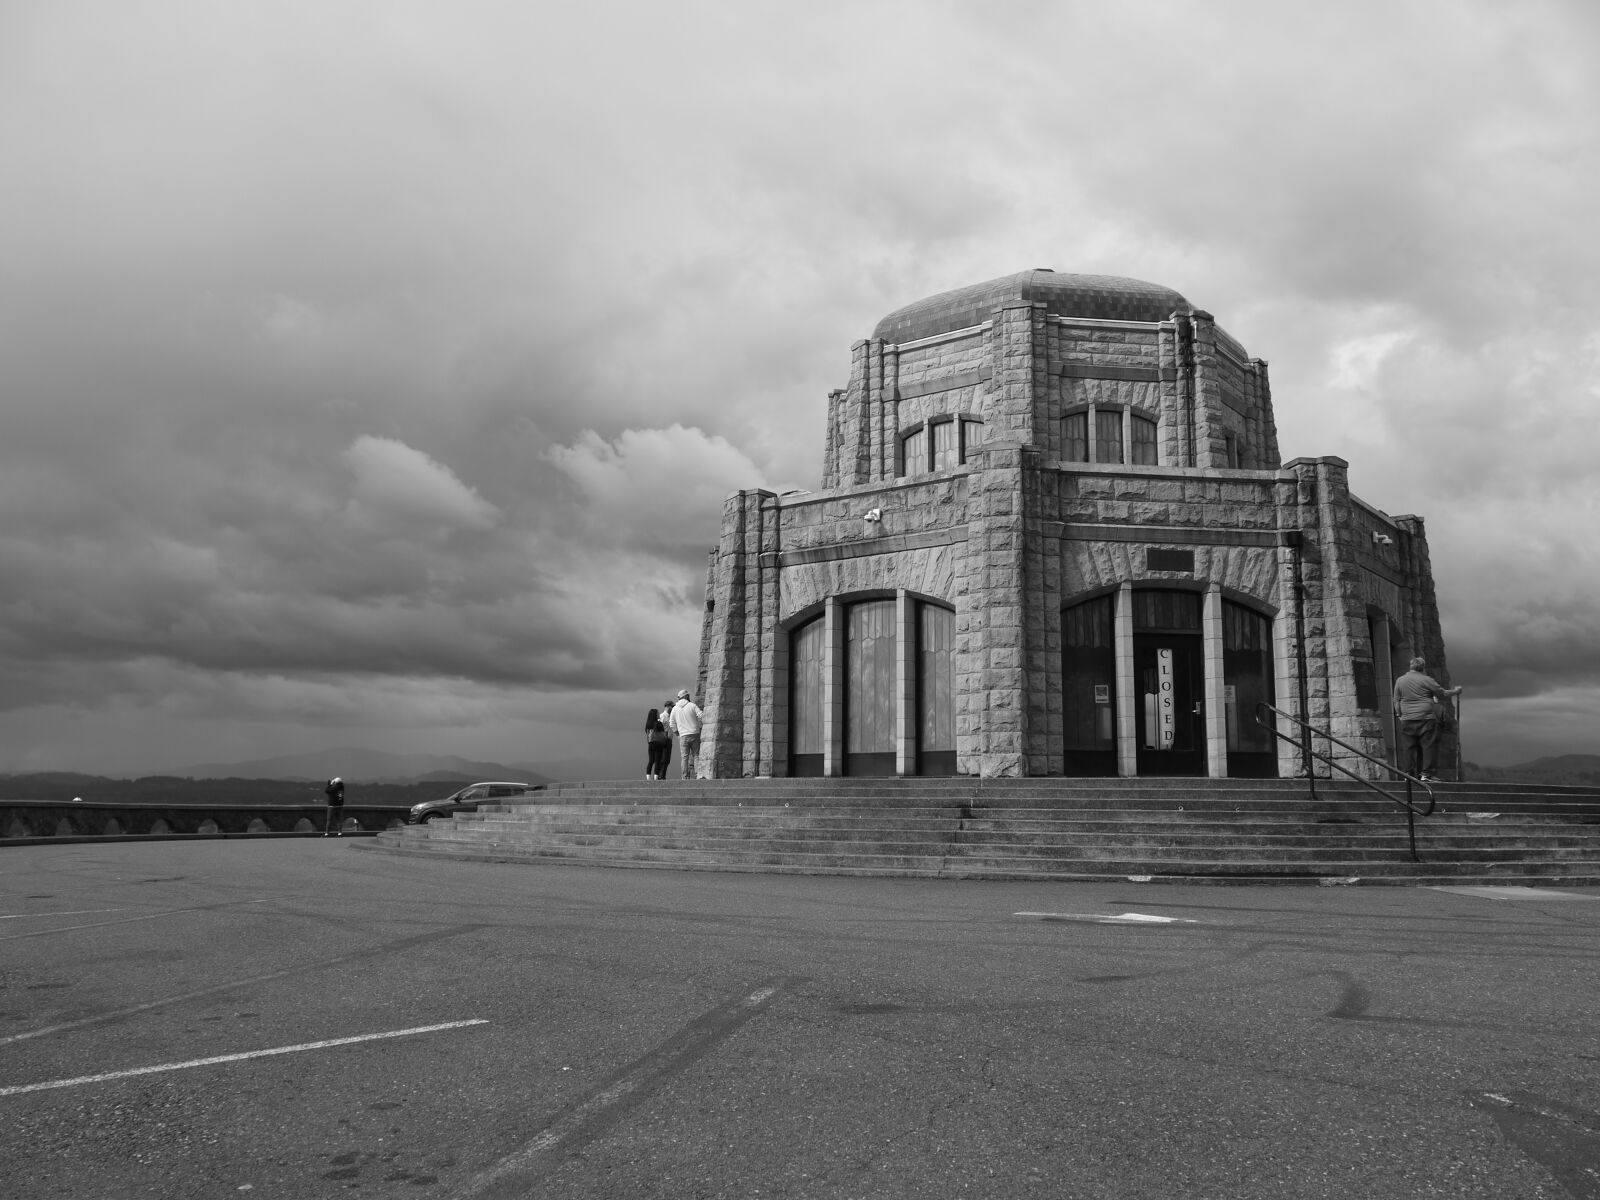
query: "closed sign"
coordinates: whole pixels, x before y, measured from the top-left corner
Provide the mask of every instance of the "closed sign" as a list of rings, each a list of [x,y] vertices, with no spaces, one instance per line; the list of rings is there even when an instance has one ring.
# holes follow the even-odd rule
[[[1171,649],[1162,648],[1157,650],[1157,668],[1158,686],[1157,711],[1160,749],[1171,749],[1175,742],[1176,728],[1174,686],[1173,653]]]

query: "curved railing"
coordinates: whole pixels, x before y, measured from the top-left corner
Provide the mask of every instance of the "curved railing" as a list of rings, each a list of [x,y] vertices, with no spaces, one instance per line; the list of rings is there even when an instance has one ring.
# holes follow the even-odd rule
[[[1437,800],[1432,788],[1424,781],[1399,770],[1394,766],[1283,710],[1263,701],[1256,705],[1256,723],[1281,741],[1285,741],[1402,808],[1406,811],[1410,853],[1413,861],[1422,862],[1417,852],[1415,817],[1431,815],[1435,810]],[[1403,797],[1356,773],[1330,755],[1319,751],[1314,747],[1313,738],[1321,738],[1340,747],[1349,753],[1388,771],[1395,771],[1405,782],[1405,793]],[[1277,728],[1276,718],[1281,718],[1299,727],[1304,736],[1300,740]],[[1412,784],[1420,785],[1428,796],[1426,807],[1420,807],[1413,799]],[[1308,777],[1314,795],[1315,781],[1308,771]]]

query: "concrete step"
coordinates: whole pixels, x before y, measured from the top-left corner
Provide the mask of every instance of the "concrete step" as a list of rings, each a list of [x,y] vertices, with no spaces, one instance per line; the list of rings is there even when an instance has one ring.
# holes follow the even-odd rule
[[[504,803],[446,821],[384,832],[373,843],[386,851],[534,862],[585,862],[599,865],[972,878],[1084,879],[1127,878],[1288,882],[1357,878],[1368,881],[1600,882],[1600,790],[1492,787],[1442,796],[1437,815],[1416,821],[1422,864],[1411,862],[1403,810],[1361,788],[1320,785],[1313,803],[1303,782],[1215,780],[722,780],[555,785],[524,801]]]

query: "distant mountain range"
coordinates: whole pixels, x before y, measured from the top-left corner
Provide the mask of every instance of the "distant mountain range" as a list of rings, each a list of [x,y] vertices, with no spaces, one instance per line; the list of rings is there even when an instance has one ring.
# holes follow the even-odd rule
[[[1588,786],[1600,785],[1600,754],[1566,754],[1542,758],[1506,767],[1481,766],[1470,762],[1464,763],[1464,774],[1467,779],[1491,782],[1518,782]]]
[[[324,781],[336,775],[350,782],[370,783],[469,782],[503,780],[536,783],[552,781],[552,777],[527,764],[505,764],[467,759],[453,755],[401,754],[353,748],[345,748],[228,763],[198,763],[169,773],[178,776],[215,779],[235,778]]]

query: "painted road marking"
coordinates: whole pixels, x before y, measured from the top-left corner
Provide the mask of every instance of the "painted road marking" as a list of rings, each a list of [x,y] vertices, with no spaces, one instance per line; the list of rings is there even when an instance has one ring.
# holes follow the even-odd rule
[[[421,1034],[487,1024],[487,1019],[469,1019],[427,1026],[334,1039],[205,1058],[35,1084],[0,1088],[0,1097],[160,1073],[359,1043]]]
[[[88,915],[121,911],[125,911],[125,908],[118,907],[98,910],[80,910],[61,912],[10,914],[0,915],[0,920],[62,917],[67,916]]]
[[[1149,924],[1198,923],[1197,920],[1131,912],[1113,915],[1030,912],[1016,912],[1013,916],[1049,921],[1069,921],[1111,924]]]
[[[242,987],[305,973],[348,962],[373,957],[483,928],[480,924],[470,924],[419,935],[334,957],[203,988],[22,1033],[0,1038],[0,1046],[119,1019],[142,1012],[238,989]]]
[[[247,901],[230,901],[225,903],[170,910],[163,910],[141,916],[126,918],[120,920],[54,928],[10,935],[0,937],[0,941],[5,941],[52,935],[79,930],[99,928],[159,918],[164,916],[195,912],[213,911],[235,907],[241,904],[259,904],[272,902],[271,898]]]
[[[458,1197],[462,1200],[528,1196],[528,1177],[545,1155],[589,1142],[680,1072],[708,1054],[763,1009],[785,989],[805,981],[795,976],[770,982],[699,1016],[663,1043],[611,1077],[597,1091],[569,1108],[522,1146],[474,1177]]]
[[[1430,889],[1448,893],[1502,899],[1579,900],[1596,899],[1600,897],[1550,889],[1511,885],[1461,885],[1457,886],[1435,886]]]

